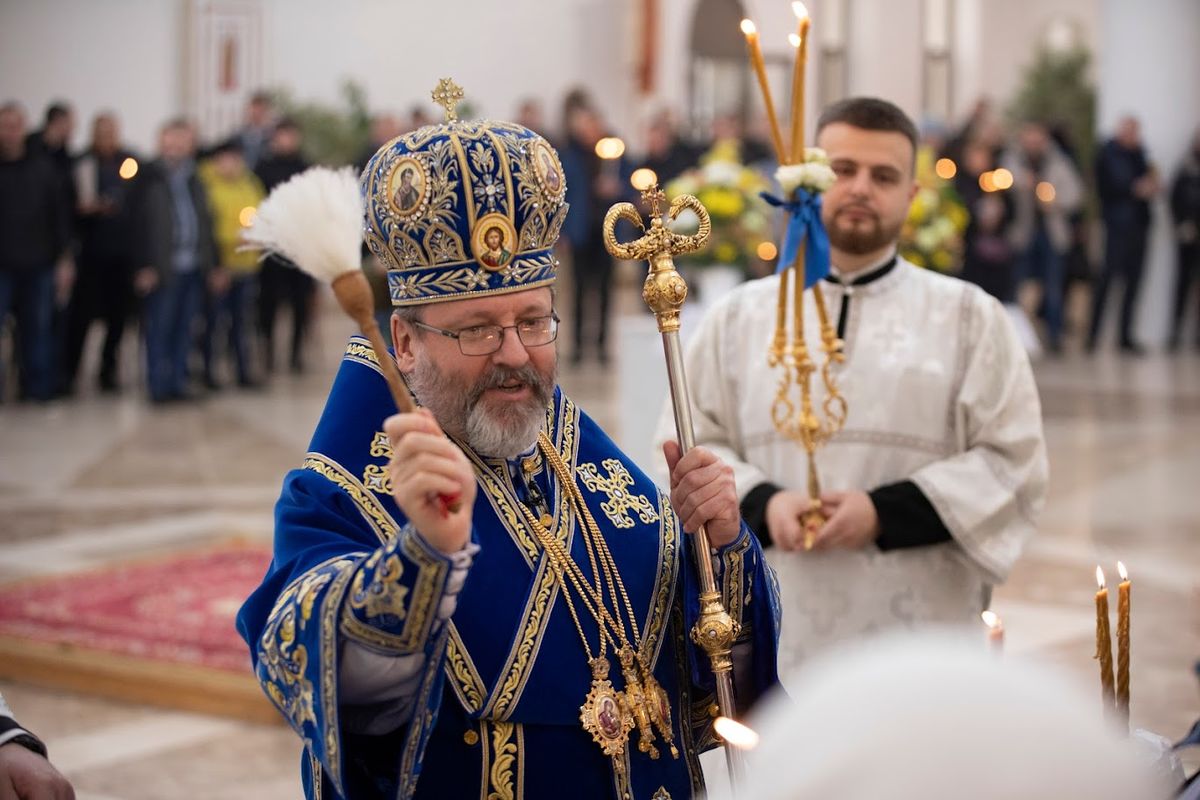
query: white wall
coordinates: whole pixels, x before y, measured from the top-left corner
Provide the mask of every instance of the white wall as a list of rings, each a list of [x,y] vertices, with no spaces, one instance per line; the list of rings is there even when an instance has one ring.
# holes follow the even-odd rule
[[[1025,68],[1032,63],[1038,45],[1044,41],[1048,31],[1056,21],[1065,21],[1074,28],[1077,42],[1087,47],[1093,54],[1093,66],[1105,56],[1098,49],[1100,6],[1096,0],[982,0],[982,39],[979,44],[980,89],[1002,105],[1008,104],[1021,84]]]
[[[1098,119],[1098,136],[1109,137],[1118,118],[1131,113],[1141,120],[1144,141],[1150,157],[1166,181],[1170,181],[1200,121],[1200,88],[1196,82],[1200,72],[1200,4],[1193,0],[1157,0],[1152,4],[1131,4],[1117,0],[1101,1]],[[1175,253],[1165,198],[1155,202],[1154,221],[1136,327],[1144,342],[1152,344],[1162,343],[1169,329],[1175,278]],[[1111,322],[1119,313],[1119,297],[1110,297],[1106,314]]]
[[[636,44],[625,34],[631,3],[627,0],[503,0],[442,0],[435,2],[360,0],[332,3],[326,0],[264,0],[265,60],[269,82],[293,87],[298,97],[336,101],[342,82],[349,76],[363,83],[372,107],[405,110],[415,102],[429,102],[429,93],[440,77],[454,77],[482,117],[511,118],[524,95],[543,97],[549,122],[557,122],[561,97],[575,85],[585,84],[611,115],[621,117],[631,98],[630,58]]]
[[[632,0],[443,0],[428,3],[411,0],[259,0],[263,21],[262,61],[266,84],[288,87],[297,99],[335,102],[347,77],[363,84],[372,107],[402,110],[425,100],[440,76],[454,77],[483,116],[511,117],[520,99],[530,94],[544,99],[549,123],[556,124],[562,97],[571,86],[586,84],[620,128],[632,121],[632,68],[637,42],[629,35]],[[127,140],[137,148],[152,149],[158,126],[168,117],[185,111],[185,0],[0,0],[0,95],[22,101],[36,120],[49,100],[63,98],[77,107],[82,129],[75,137],[77,147],[86,141],[86,123],[97,109],[114,108],[123,120]]]
[[[917,121],[921,116],[922,87],[921,82],[922,48],[922,33],[919,0],[851,0],[849,20],[849,52],[850,56],[849,87],[851,95],[868,95],[881,97],[898,105]]]
[[[79,122],[74,144],[80,146],[87,140],[91,117],[99,110],[110,109],[119,112],[128,142],[145,151],[152,147],[158,125],[169,116],[182,112],[182,76],[178,51],[183,35],[183,2],[168,0],[0,0],[0,99],[14,99],[25,105],[32,127],[39,126],[46,104],[60,98],[74,104]]]

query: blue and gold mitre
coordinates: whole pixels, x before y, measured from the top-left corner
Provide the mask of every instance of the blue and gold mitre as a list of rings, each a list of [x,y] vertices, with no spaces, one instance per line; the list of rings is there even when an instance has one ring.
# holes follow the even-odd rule
[[[370,159],[360,178],[366,206],[364,238],[369,250],[387,267],[391,303],[397,307],[521,291],[553,283],[558,265],[552,251],[567,214],[566,185],[558,155],[545,139],[523,126],[507,122],[457,120],[454,108],[462,90],[445,78],[433,93],[434,100],[447,108],[446,122],[427,126],[389,141]]]

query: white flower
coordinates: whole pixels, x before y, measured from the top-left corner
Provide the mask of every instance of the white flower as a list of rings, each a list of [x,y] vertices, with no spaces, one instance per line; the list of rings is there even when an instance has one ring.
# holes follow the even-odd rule
[[[796,190],[801,188],[811,193],[820,193],[825,191],[836,181],[836,176],[828,165],[817,162],[811,162],[802,164],[784,165],[777,169],[775,176],[785,194],[790,197]]]

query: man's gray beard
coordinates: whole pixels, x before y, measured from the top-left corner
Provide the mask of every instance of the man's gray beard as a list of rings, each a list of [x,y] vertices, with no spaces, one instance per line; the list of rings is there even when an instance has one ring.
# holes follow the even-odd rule
[[[903,226],[903,221],[890,230],[884,228],[878,217],[874,217],[874,224],[868,231],[858,230],[848,231],[839,227],[836,223],[836,214],[827,227],[827,231],[831,246],[835,249],[853,255],[866,255],[882,249],[896,242]]]
[[[464,386],[443,372],[432,361],[422,358],[406,377],[409,386],[423,406],[430,410],[444,430],[463,439],[477,454],[509,459],[527,452],[536,442],[538,433],[545,426],[547,407],[552,399],[556,378],[553,370],[546,376],[529,364],[519,369],[492,366],[473,385]],[[488,409],[480,399],[485,391],[515,378],[532,388],[532,396],[524,400],[508,402],[498,409]]]

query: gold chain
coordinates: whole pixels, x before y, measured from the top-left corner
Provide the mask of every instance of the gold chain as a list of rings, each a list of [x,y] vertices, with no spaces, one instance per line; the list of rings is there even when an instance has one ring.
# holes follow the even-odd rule
[[[539,445],[584,524],[584,540],[596,583],[595,587],[588,585],[595,595],[594,600],[604,612],[607,621],[614,629],[617,641],[624,646],[629,646],[624,621],[612,617],[604,600],[604,584],[607,584],[616,618],[621,617],[621,604],[624,606],[633,640],[634,648],[640,659],[640,632],[632,606],[610,551],[569,469],[546,434],[539,433]],[[571,566],[583,576],[577,565],[571,559]],[[561,544],[555,538],[554,543],[561,548]]]

